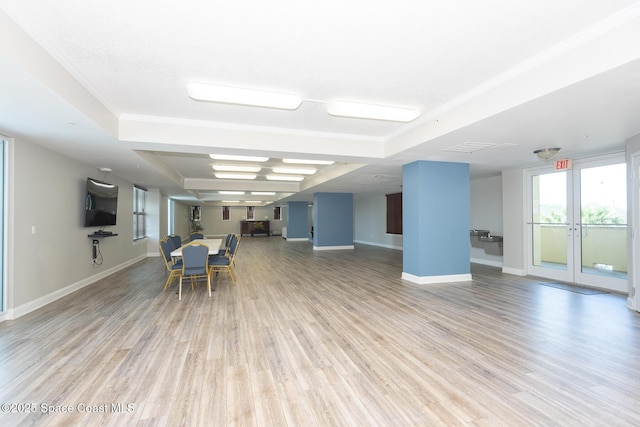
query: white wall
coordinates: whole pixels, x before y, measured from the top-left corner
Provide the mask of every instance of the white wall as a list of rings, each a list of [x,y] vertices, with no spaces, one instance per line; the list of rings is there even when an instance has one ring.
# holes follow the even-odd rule
[[[471,180],[470,185],[470,229],[476,229],[489,230],[492,235],[503,236],[503,211],[502,188],[502,176],[493,177]],[[483,248],[471,247],[470,253],[471,261],[478,263],[496,266],[503,266],[503,256],[488,254]]]
[[[527,271],[525,264],[525,238],[524,234],[525,212],[524,206],[525,200],[525,172],[521,169],[502,171],[503,203],[503,231],[504,243],[503,272],[518,275],[525,275]]]
[[[640,170],[640,134],[628,139],[626,145],[627,179],[627,207],[629,228],[636,231],[629,234],[628,249],[628,270],[629,290],[628,307],[640,312],[640,272],[639,274],[640,265],[637,260],[640,253],[640,248],[637,235],[640,228],[640,210],[636,207],[640,205],[640,187],[638,173]]]
[[[10,145],[9,175],[8,182],[12,202],[9,208],[9,250],[11,254],[7,267],[10,271],[7,286],[7,311],[5,318],[17,317],[90,283],[146,256],[147,246],[144,240],[134,243],[132,235],[133,197],[132,184],[110,175],[106,177],[95,168],[83,164],[38,145],[22,140],[14,140]],[[119,235],[99,239],[101,253],[104,259],[101,266],[93,266],[91,240],[88,236],[96,229],[83,227],[86,177],[102,179],[119,186],[117,226],[107,228]]]
[[[386,195],[380,195],[368,197],[359,197],[354,200],[354,242],[358,243],[397,249],[402,249],[403,245],[402,235],[386,234]]]

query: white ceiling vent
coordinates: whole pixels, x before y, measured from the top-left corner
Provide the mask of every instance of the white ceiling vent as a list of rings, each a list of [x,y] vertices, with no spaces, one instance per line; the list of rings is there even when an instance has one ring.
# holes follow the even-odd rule
[[[445,149],[444,151],[454,152],[471,153],[484,149],[493,148],[497,146],[497,144],[490,143],[476,142],[467,142]]]

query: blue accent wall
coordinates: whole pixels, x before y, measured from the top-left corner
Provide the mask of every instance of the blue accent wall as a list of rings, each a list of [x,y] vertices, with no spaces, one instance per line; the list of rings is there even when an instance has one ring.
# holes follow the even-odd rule
[[[292,238],[308,238],[310,229],[308,222],[308,202],[288,202],[287,217],[287,239]]]
[[[420,277],[470,274],[470,249],[469,245],[470,215],[470,184],[469,165],[464,163],[418,161],[403,166],[403,272]]]
[[[315,218],[313,243],[315,247],[330,246],[353,246],[353,194],[349,193],[314,193],[314,218]]]

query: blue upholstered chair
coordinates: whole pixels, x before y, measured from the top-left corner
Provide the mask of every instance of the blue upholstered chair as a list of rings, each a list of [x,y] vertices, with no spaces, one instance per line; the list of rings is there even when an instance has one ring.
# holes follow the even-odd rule
[[[221,256],[226,256],[228,252],[230,246],[231,240],[234,235],[235,234],[230,233],[229,235],[228,233],[225,239],[224,246],[219,250],[218,255]]]
[[[178,260],[174,262],[170,254],[175,248],[173,243],[169,239],[165,239],[161,241],[160,240],[159,245],[160,251],[167,271],[169,275],[163,289],[163,293],[173,280],[179,276],[182,269],[182,260]]]
[[[175,246],[176,249],[182,245],[182,241],[181,236],[174,234],[170,235],[169,234],[168,238]]]
[[[221,271],[227,271],[229,274],[234,284],[236,283],[236,279],[235,274],[233,268],[235,264],[235,256],[236,256],[239,244],[239,239],[234,234],[231,239],[230,246],[228,251],[226,255],[222,256],[217,255],[215,256],[210,256],[208,262],[210,274],[217,273]]]
[[[183,279],[187,278],[190,279],[192,285],[192,289],[194,289],[194,284],[196,279],[205,278],[207,282],[207,286],[209,297],[211,297],[210,271],[208,267],[208,260],[209,246],[196,242],[192,242],[182,248],[182,268],[180,276],[179,293],[179,300],[181,300],[182,286]]]

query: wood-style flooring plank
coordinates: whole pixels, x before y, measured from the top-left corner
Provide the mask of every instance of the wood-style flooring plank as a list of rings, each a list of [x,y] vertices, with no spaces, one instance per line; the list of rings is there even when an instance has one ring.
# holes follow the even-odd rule
[[[224,273],[213,278],[211,299],[202,283],[184,288],[182,301],[178,301],[176,283],[162,293],[166,274],[159,258],[146,259],[16,320],[0,323],[0,403],[29,404],[33,412],[7,412],[0,414],[2,425],[225,426],[632,426],[640,424],[640,315],[626,308],[625,296],[610,294],[587,295],[541,285],[541,278],[505,275],[496,268],[472,264],[473,281],[425,285],[402,281],[402,251],[359,245],[349,251],[314,251],[309,242],[288,242],[278,237],[243,237],[236,261],[237,284]],[[55,413],[56,405],[72,407],[71,413]],[[108,410],[91,412],[81,408],[104,406]],[[54,408],[53,414],[41,410],[41,406]]]

